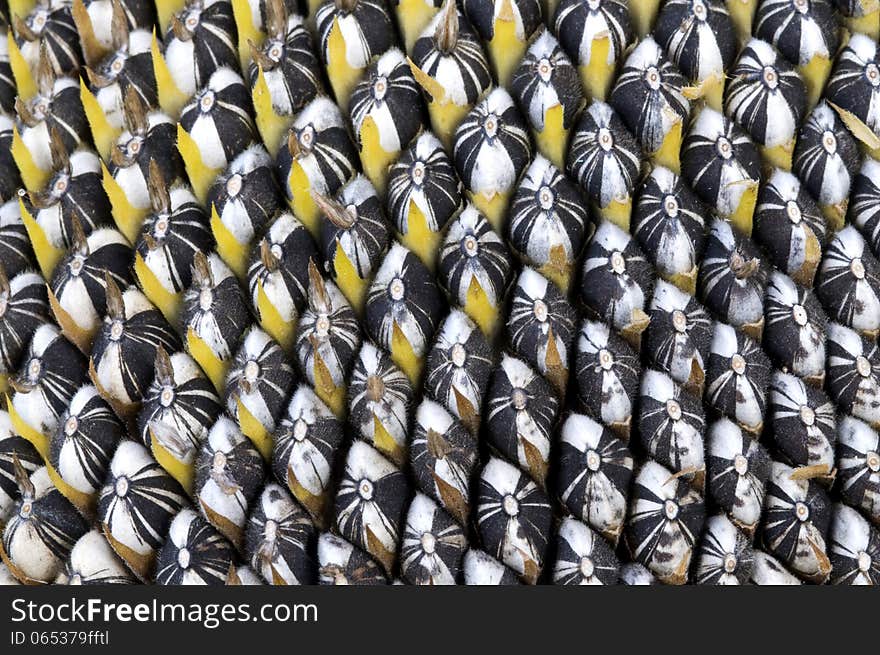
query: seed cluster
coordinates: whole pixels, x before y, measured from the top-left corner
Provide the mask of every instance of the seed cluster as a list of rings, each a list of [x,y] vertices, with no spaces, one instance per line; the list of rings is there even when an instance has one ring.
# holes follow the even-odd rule
[[[824,0],[437,0],[421,3],[381,0],[18,0],[0,6],[0,575],[2,584],[880,584],[880,51],[880,10],[865,3]]]

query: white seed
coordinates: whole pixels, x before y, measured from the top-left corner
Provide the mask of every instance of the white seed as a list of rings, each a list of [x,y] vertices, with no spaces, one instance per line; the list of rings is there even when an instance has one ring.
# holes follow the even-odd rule
[[[258,362],[254,360],[249,360],[246,364],[244,368],[244,376],[248,381],[252,383],[256,381],[259,376],[261,371],[260,366]]]
[[[593,561],[590,557],[585,556],[580,559],[579,568],[581,573],[583,577],[587,578],[591,578],[594,574],[595,568]]]
[[[75,416],[69,416],[65,422],[64,427],[64,431],[67,436],[71,436],[77,432],[78,428],[78,418]]]
[[[429,555],[433,554],[436,549],[436,539],[434,535],[429,532],[424,532],[421,536],[420,540],[423,552]]]
[[[31,379],[36,379],[40,374],[42,369],[42,365],[41,360],[35,357],[31,359],[28,365],[28,374]]]
[[[799,409],[799,413],[802,423],[806,426],[812,426],[815,422],[815,412],[810,406],[806,405],[802,405]]]
[[[389,292],[392,300],[396,301],[400,301],[404,299],[405,293],[405,286],[403,282],[400,278],[394,278],[391,282],[389,286]]]
[[[727,553],[724,558],[724,569],[726,573],[732,573],[736,570],[737,564],[737,557],[732,553]]]
[[[455,343],[452,347],[451,352],[451,359],[454,365],[460,368],[465,365],[467,358],[467,352],[463,345],[459,343]]]
[[[739,353],[735,353],[730,360],[730,367],[736,374],[740,375],[744,374],[747,366],[745,358]]]
[[[644,76],[645,80],[649,87],[653,90],[659,90],[662,80],[662,78],[658,70],[655,66],[650,66],[646,71]]]
[[[534,316],[541,322],[545,322],[548,317],[548,310],[546,304],[541,300],[539,299],[534,302],[533,309]]]
[[[864,265],[861,258],[854,258],[850,264],[850,270],[852,274],[856,279],[861,280],[865,278],[866,273]]]
[[[226,188],[227,192],[230,197],[234,197],[242,190],[243,180],[240,174],[235,173],[227,181]]]
[[[372,482],[368,479],[364,479],[359,482],[358,491],[360,496],[364,501],[368,501],[372,500],[374,493],[374,487]]]
[[[121,476],[116,480],[114,488],[115,494],[120,498],[124,498],[127,494],[129,490],[129,481],[127,477]]]
[[[298,442],[304,441],[307,435],[308,431],[308,426],[306,422],[301,418],[295,422],[293,429],[293,438]]]
[[[681,333],[685,333],[687,329],[688,324],[686,315],[681,310],[675,309],[672,314],[672,320],[673,326],[677,332]]]

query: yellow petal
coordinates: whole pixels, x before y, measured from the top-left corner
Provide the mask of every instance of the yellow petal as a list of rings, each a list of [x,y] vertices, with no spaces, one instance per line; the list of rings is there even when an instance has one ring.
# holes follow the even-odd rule
[[[275,157],[292,121],[292,116],[281,116],[274,110],[271,94],[262,67],[258,67],[257,81],[252,91],[252,100],[254,107],[257,128],[270,154]],[[246,0],[234,0],[241,2],[246,2]]]
[[[454,140],[455,131],[471,108],[471,105],[456,105],[446,97],[446,90],[439,82],[423,71],[413,62],[413,61],[407,58],[412,73],[417,82],[429,96],[428,108],[434,134],[444,145],[448,151],[452,151]]]
[[[670,129],[665,136],[659,148],[650,156],[657,165],[664,166],[672,171],[676,174],[680,174],[680,159],[679,154],[681,149],[682,137],[682,123],[679,119]]]
[[[213,203],[212,202],[210,224],[216,243],[216,249],[221,258],[240,279],[244,280],[247,272],[249,244],[240,243],[222,221]]]
[[[191,328],[187,328],[186,343],[188,352],[199,365],[211,381],[218,392],[222,394],[225,387],[225,380],[228,369],[228,362],[222,361],[200,337],[191,329]]]
[[[270,461],[273,447],[273,440],[272,436],[268,431],[253,415],[244,405],[240,400],[237,400],[237,413],[239,426],[243,434],[250,439],[266,461]]]
[[[771,147],[763,146],[759,146],[760,153],[765,163],[772,167],[779,168],[786,171],[791,171],[793,152],[795,145],[795,140],[793,139],[785,143]]]
[[[160,108],[173,118],[178,117],[181,109],[188,99],[187,95],[178,88],[163,57],[156,34],[156,30],[154,28],[151,49],[152,59],[157,88]]]
[[[163,314],[171,324],[175,324],[182,300],[182,294],[166,288],[147,265],[140,253],[135,253],[134,270],[140,286],[147,297]]]
[[[297,320],[289,320],[282,316],[266,294],[262,282],[258,282],[257,295],[257,309],[261,327],[286,350],[290,350],[293,344]]]
[[[751,236],[753,221],[753,217],[757,199],[758,187],[758,183],[754,181],[750,180],[744,183],[747,184],[747,188],[741,196],[738,204],[733,213],[727,218],[736,229],[747,236]]]
[[[22,220],[29,237],[36,258],[44,278],[50,280],[58,261],[64,256],[65,252],[63,248],[57,248],[50,243],[43,229],[27,210],[21,198],[19,198],[19,202]]]
[[[503,234],[506,221],[507,212],[510,196],[510,192],[504,192],[494,193],[490,196],[483,193],[475,193],[468,191],[468,196],[473,204],[486,218],[496,233]]]
[[[329,370],[324,362],[322,357],[316,352],[314,356],[313,373],[315,383],[314,387],[316,393],[320,399],[324,401],[337,417],[344,417],[346,406],[346,400],[345,387],[336,385]]]
[[[628,0],[629,11],[634,29],[640,40],[650,33],[654,21],[657,15],[660,3],[660,0]]]
[[[590,60],[587,65],[578,67],[586,98],[604,101],[607,97],[614,79],[617,61],[608,61],[611,50],[610,37],[594,38],[591,48]]]
[[[17,126],[13,126],[13,138],[11,148],[11,152],[25,187],[28,191],[36,191],[44,188],[50,177],[52,171],[41,169],[34,161],[32,155],[19,134]]]
[[[482,287],[476,278],[472,278],[468,288],[465,302],[463,307],[464,311],[469,315],[480,328],[487,337],[493,337],[497,328],[498,316],[498,308],[490,302]]]
[[[327,41],[327,59],[326,72],[334,92],[337,103],[344,113],[346,112],[352,90],[360,78],[364,69],[359,67],[352,67],[347,60],[346,53],[347,47],[339,23],[339,17],[335,17]]]
[[[49,437],[27,423],[17,411],[8,393],[6,396],[6,404],[14,434],[20,436],[30,442],[38,452],[44,460],[48,462],[49,454]]]
[[[104,112],[93,93],[88,88],[84,80],[80,78],[80,96],[84,111],[88,120],[97,151],[104,161],[109,161],[111,149],[121,133],[121,129],[111,126]]]
[[[33,75],[18,46],[12,29],[8,29],[7,33],[9,62],[16,85],[17,94],[24,100],[28,100],[34,97],[37,93],[38,89]],[[10,1],[10,16],[17,15],[24,17],[27,13],[20,14],[12,10],[12,5],[15,0]]]
[[[798,68],[798,70],[807,88],[807,111],[811,110],[818,102],[822,94],[826,82],[830,74],[832,66],[832,61],[828,57],[820,55],[814,55],[807,64]]]
[[[684,87],[682,90],[685,97],[692,101],[698,101],[703,100],[707,106],[719,112],[723,109],[722,105],[723,101],[724,77],[720,74],[714,74],[709,76],[697,85]]]
[[[143,221],[149,210],[137,208],[132,205],[124,191],[112,175],[102,160],[102,185],[111,204],[111,212],[117,227],[130,243],[135,243],[139,235]]]
[[[246,0],[231,0],[234,19],[236,23],[241,69],[246,72],[251,59],[249,40],[259,46],[263,42],[265,35],[254,23],[250,3]]]
[[[373,445],[395,463],[402,463],[403,459],[403,448],[391,435],[386,429],[378,417],[374,413]]]
[[[320,213],[311,196],[311,182],[302,166],[294,160],[288,178],[288,188],[291,198],[288,202],[294,214],[316,239],[319,235],[320,225]]]
[[[415,42],[440,9],[432,3],[424,0],[400,0],[394,6],[398,25],[403,36],[406,52],[410,53]]]
[[[752,24],[757,5],[757,0],[726,0],[726,4],[736,31],[740,43],[743,44],[748,41],[752,32]]]
[[[525,54],[527,44],[525,39],[520,39],[516,34],[516,24],[514,15],[510,4],[511,0],[501,0],[504,5],[495,20],[493,37],[487,44],[488,53],[496,73],[496,78],[500,86],[507,87],[514,72]]]
[[[546,277],[552,281],[565,293],[567,293],[571,281],[572,263],[568,258],[564,246],[560,245],[555,245],[550,249],[548,262],[539,268],[539,271]]]
[[[23,18],[31,13],[31,12],[38,2],[35,0],[9,0],[8,3],[9,17],[18,16]]]
[[[560,170],[565,170],[565,158],[567,150],[569,133],[563,126],[564,118],[564,110],[561,104],[557,104],[546,111],[544,117],[544,129],[534,133],[538,149],[548,159]]]
[[[360,131],[360,157],[365,174],[379,193],[384,193],[386,187],[388,168],[398,157],[399,151],[388,152],[381,145],[379,130],[375,122],[371,116],[367,116],[363,121]]]
[[[182,461],[172,454],[161,442],[156,436],[152,428],[148,427],[150,439],[151,450],[156,460],[183,488],[188,494],[192,494],[194,479],[194,461],[186,462]]]
[[[414,352],[411,344],[395,321],[392,328],[391,349],[391,358],[408,377],[415,387],[420,380],[423,363],[423,359]]]
[[[629,233],[632,208],[632,198],[628,196],[625,200],[615,198],[605,207],[595,207],[602,218],[616,225]]]
[[[433,272],[435,268],[443,232],[436,232],[432,231],[425,216],[414,201],[410,199],[407,220],[407,233],[399,236],[400,242],[420,258],[428,269]]]
[[[185,166],[194,194],[201,204],[205,205],[209,188],[219,174],[222,173],[222,169],[211,168],[204,163],[201,152],[196,142],[185,130],[179,122],[177,126],[178,138],[177,147]]]
[[[880,38],[880,10],[875,9],[861,16],[853,17],[842,17],[844,25],[853,33],[863,33],[869,36],[876,41]]]
[[[334,279],[340,290],[358,314],[363,311],[368,281],[360,277],[356,269],[340,245],[337,243],[333,264]]]

